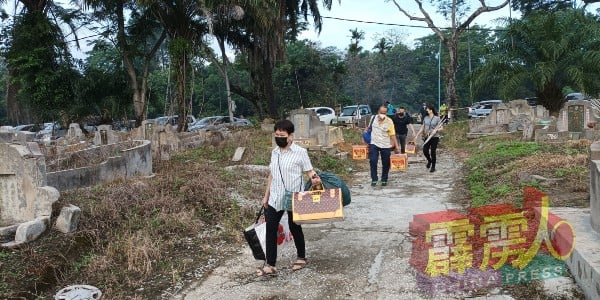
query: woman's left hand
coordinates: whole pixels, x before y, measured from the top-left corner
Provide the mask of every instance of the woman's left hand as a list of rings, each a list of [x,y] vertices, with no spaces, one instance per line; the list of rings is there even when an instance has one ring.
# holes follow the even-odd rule
[[[312,186],[316,186],[321,184],[321,180],[319,176],[317,175],[316,177],[312,178],[311,177],[311,182]]]

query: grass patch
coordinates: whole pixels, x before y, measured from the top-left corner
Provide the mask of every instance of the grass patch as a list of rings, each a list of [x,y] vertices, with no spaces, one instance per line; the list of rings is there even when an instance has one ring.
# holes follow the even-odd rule
[[[515,134],[483,137],[471,140],[466,139],[468,128],[468,122],[457,122],[446,127],[444,131],[445,143],[451,151],[462,153],[464,158],[464,176],[467,190],[470,197],[470,206],[474,207],[491,204],[506,203],[517,205],[522,202],[522,189],[527,186],[535,187],[551,196],[560,196],[564,199],[569,199],[568,193],[583,193],[588,192],[587,182],[589,181],[589,148],[590,142],[585,140],[575,141],[559,144],[550,144],[520,141]],[[560,184],[546,185],[542,182],[525,179],[530,175],[538,175],[548,178],[561,180]]]
[[[73,204],[83,209],[77,232],[67,235],[48,230],[41,238],[14,251],[0,249],[0,299],[20,299],[51,298],[58,289],[74,283],[83,283],[100,287],[106,299],[153,299],[199,268],[239,250],[239,245],[244,242],[241,231],[252,222],[265,188],[268,173],[263,171],[248,171],[242,168],[227,171],[223,167],[236,164],[254,164],[265,165],[269,163],[272,147],[272,133],[250,128],[232,132],[230,137],[224,141],[175,154],[170,161],[154,161],[154,177],[117,181],[88,188],[63,192],[58,202],[54,204],[52,218],[53,222],[64,205]],[[335,156],[320,152],[309,152],[314,167],[344,176],[353,165],[353,160],[340,161]],[[237,147],[247,147],[241,161],[232,163],[231,159]],[[360,136],[356,130],[342,129],[355,139]]]

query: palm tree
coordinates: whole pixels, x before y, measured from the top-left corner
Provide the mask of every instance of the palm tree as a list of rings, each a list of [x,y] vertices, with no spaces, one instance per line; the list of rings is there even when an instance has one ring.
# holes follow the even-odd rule
[[[245,11],[244,19],[223,23],[221,30],[215,30],[215,34],[240,51],[245,57],[249,66],[252,85],[252,91],[246,90],[238,84],[231,84],[231,91],[247,99],[254,104],[260,117],[265,113],[273,117],[278,117],[279,113],[273,87],[273,71],[276,64],[284,59],[286,34],[293,36],[297,34],[300,18],[307,19],[309,12],[313,17],[313,25],[318,32],[323,24],[316,0],[269,0],[261,1],[241,0],[237,2]],[[323,0],[323,4],[326,9],[331,9],[332,0]],[[225,1],[230,4],[234,1]]]
[[[479,89],[490,85],[499,86],[500,91],[505,98],[520,96],[513,94],[523,86],[532,86],[540,103],[553,114],[558,114],[563,104],[563,90],[567,88],[573,88],[589,94],[597,93],[600,89],[600,81],[596,78],[600,70],[600,25],[594,16],[586,15],[583,10],[571,9],[562,11],[547,13],[541,12],[532,14],[521,20],[515,21],[510,25],[501,42],[498,49],[507,49],[493,56],[477,73],[475,84]]]
[[[193,0],[172,0],[168,1],[158,0],[141,0],[140,2],[151,10],[162,25],[166,32],[169,39],[169,43],[168,47],[176,83],[176,87],[175,94],[179,116],[178,121],[178,131],[183,131],[187,129],[187,118],[185,117],[189,112],[186,104],[189,88],[189,75],[192,72],[191,63],[195,51],[201,47],[203,37],[208,33],[208,25],[207,20],[198,2]]]
[[[349,46],[348,52],[351,56],[355,57],[357,55],[362,51],[363,47],[359,46],[359,42],[363,40],[365,35],[364,31],[360,31],[356,28],[354,29],[349,30],[351,33],[351,42]]]
[[[377,50],[377,51],[380,55],[385,57],[387,51],[393,48],[390,42],[384,37],[382,37],[373,48],[373,50]]]

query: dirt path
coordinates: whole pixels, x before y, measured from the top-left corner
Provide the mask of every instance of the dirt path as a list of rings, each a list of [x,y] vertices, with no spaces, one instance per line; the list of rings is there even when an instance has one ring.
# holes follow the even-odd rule
[[[448,153],[441,153],[436,172],[430,174],[425,167],[422,158],[412,156],[407,172],[392,172],[387,187],[371,187],[368,172],[357,172],[352,187],[352,204],[345,208],[346,219],[341,223],[304,225],[309,263],[305,269],[293,273],[290,267],[296,251],[292,245],[280,251],[277,266],[280,272],[277,278],[257,278],[254,271],[261,266],[261,262],[255,261],[247,247],[242,248],[238,256],[227,261],[204,278],[177,295],[173,299],[424,299],[430,298],[416,290],[415,271],[408,263],[411,247],[408,231],[408,225],[414,214],[445,210],[453,207],[448,202],[458,166]]]

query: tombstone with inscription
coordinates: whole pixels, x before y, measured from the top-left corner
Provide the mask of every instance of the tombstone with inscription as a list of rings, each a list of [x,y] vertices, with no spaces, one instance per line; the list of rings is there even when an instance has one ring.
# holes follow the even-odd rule
[[[592,118],[591,105],[589,101],[581,100],[570,100],[572,101],[567,101],[559,113],[559,116],[557,122],[557,127],[558,131],[567,131],[571,134],[573,138],[577,139],[585,133],[586,129],[586,125]]]
[[[303,109],[292,110],[289,118],[295,126],[294,139],[295,143],[303,147],[313,149],[320,149],[329,148],[338,143],[343,142],[343,135],[340,127],[327,126],[321,121],[313,110]],[[273,144],[275,146],[274,141]]]
[[[46,229],[40,225],[48,219],[52,211],[52,204],[59,199],[59,193],[56,188],[47,186],[45,158],[40,151],[37,143],[28,143],[24,145],[0,143],[0,157],[4,158],[0,168],[0,231],[6,228],[15,228],[16,233],[21,232],[30,237],[29,230],[33,228]]]
[[[96,132],[95,133],[94,139],[93,141],[94,145],[105,145],[117,143],[119,142],[119,138],[116,134],[112,129],[112,125],[99,125]]]
[[[297,144],[304,147],[314,146],[318,146],[318,136],[319,132],[326,129],[326,125],[318,119],[318,117],[315,111],[306,109],[295,109],[290,114],[290,119],[294,125],[295,129],[294,135],[294,139]]]

